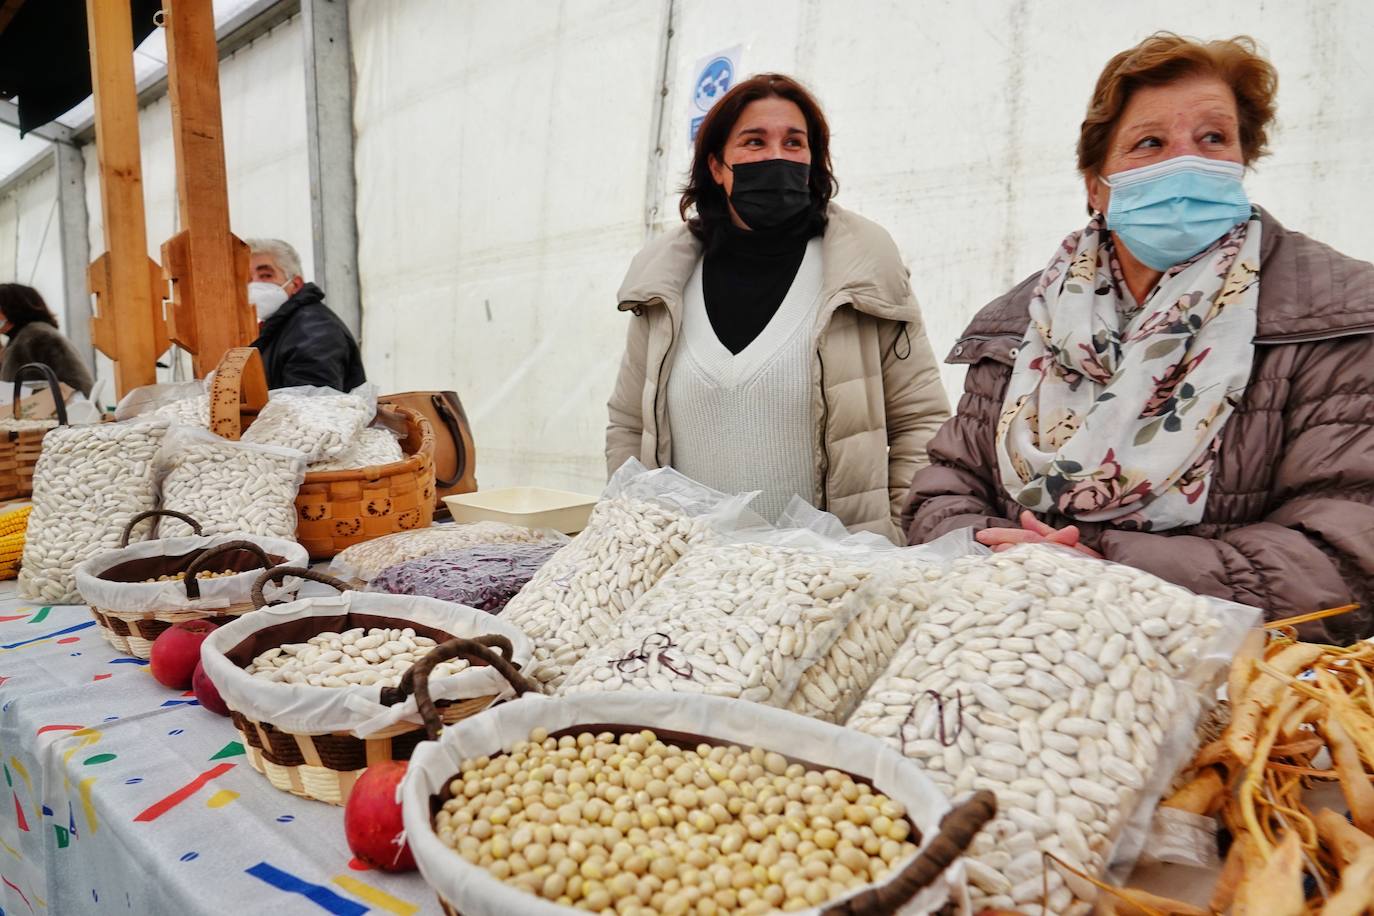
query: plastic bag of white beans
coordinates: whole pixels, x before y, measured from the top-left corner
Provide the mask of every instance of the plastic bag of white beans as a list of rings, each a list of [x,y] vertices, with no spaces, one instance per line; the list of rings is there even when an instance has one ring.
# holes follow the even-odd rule
[[[955,561],[946,571],[929,570],[930,603],[909,637],[846,724],[852,729],[882,739],[924,765],[931,778],[955,798],[978,788],[997,793],[999,815],[974,842],[966,859],[976,910],[986,907],[1059,914],[1087,913],[1093,904],[1075,897],[1092,889],[1058,866],[1045,866],[1047,852],[1087,874],[1123,878],[1139,854],[1153,810],[1176,769],[1196,750],[1195,724],[1249,627],[1259,619],[1260,610],[1193,594],[1140,570],[1092,559],[1066,550],[1036,545]]]
[[[376,414],[376,387],[365,385],[347,394],[327,388],[307,386],[272,390],[268,402],[241,436],[242,442],[296,449],[304,452],[309,463],[316,463],[336,458],[346,452]]]
[[[832,545],[864,551],[873,573],[859,599],[855,615],[826,653],[805,670],[787,707],[791,711],[839,724],[844,722],[895,654],[929,601],[925,572],[967,555],[990,553],[977,543],[969,529],[952,532],[927,545],[897,549],[881,536],[867,532],[849,534],[839,519],[794,497],[780,518],[776,537],[781,543]]]
[[[179,426],[168,432],[156,459],[161,489],[161,508],[185,513],[201,523],[204,535],[240,533],[268,537],[293,539],[297,518],[295,500],[306,472],[305,455],[295,450],[228,441],[207,430]],[[161,519],[158,530],[161,537],[187,534],[185,523],[172,519]]]
[[[551,558],[502,611],[502,619],[522,629],[535,644],[534,662],[526,674],[539,682],[547,693],[555,690],[587,650],[600,645],[614,632],[616,621],[684,555],[722,529],[765,523],[746,508],[753,495],[729,496],[695,482],[668,467],[650,471],[633,458],[613,476],[583,531]]]
[[[699,545],[673,567],[619,621],[608,638],[573,667],[563,688],[564,694],[591,690],[650,689],[734,697],[780,707],[786,706],[804,672],[823,656],[860,609],[861,596],[872,571],[865,550],[770,545],[764,532],[759,542]]]
[[[18,582],[20,596],[53,604],[78,604],[82,601],[74,579],[74,567],[92,556],[116,548],[125,527],[133,516],[156,507],[154,457],[169,426],[165,418],[118,423],[59,427],[46,434],[34,473],[33,504]]]

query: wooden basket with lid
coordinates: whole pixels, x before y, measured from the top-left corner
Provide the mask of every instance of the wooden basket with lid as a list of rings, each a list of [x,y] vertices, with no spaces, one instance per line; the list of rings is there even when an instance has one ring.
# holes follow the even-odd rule
[[[329,559],[348,546],[400,531],[427,527],[432,523],[435,505],[434,434],[427,420],[416,411],[380,404],[377,419],[404,436],[399,444],[407,457],[400,461],[357,469],[308,472],[296,498],[297,522],[296,539],[316,559]],[[210,393],[210,430],[223,438],[237,441],[268,401],[267,381],[258,350],[248,347],[228,350],[216,371]]]

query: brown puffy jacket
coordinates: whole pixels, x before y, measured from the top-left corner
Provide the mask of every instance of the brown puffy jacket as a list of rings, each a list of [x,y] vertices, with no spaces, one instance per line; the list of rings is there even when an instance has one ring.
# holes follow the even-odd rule
[[[850,529],[873,531],[900,542],[902,530],[897,523],[913,473],[926,463],[925,444],[949,415],[948,402],[901,256],[888,233],[875,223],[832,204],[821,248],[823,265],[822,304],[813,332],[812,413],[819,427],[813,444],[815,473],[810,502],[835,514]],[[620,311],[633,313],[619,375],[610,399],[606,446],[608,470],[611,474],[632,456],[652,468],[671,463],[672,449],[665,392],[681,324],[683,290],[703,252],[701,245],[682,224],[644,247],[633,261],[618,296]]]
[[[1111,560],[1141,568],[1200,593],[1228,598],[1265,609],[1268,619],[1358,602],[1360,610],[1308,627],[1302,635],[1345,642],[1374,634],[1374,265],[1344,256],[1298,232],[1289,231],[1262,211],[1261,278],[1253,370],[1243,401],[1222,431],[1220,453],[1201,524],[1152,534],[1081,524],[1085,541]],[[969,366],[958,414],[929,442],[930,466],[915,476],[902,520],[910,543],[922,543],[961,527],[1013,526],[1021,508],[1008,497],[998,477],[994,432],[1017,349],[1029,324],[1027,307],[1038,273],[982,309],[946,359]],[[1055,527],[1072,521],[1054,513],[1041,517]]]

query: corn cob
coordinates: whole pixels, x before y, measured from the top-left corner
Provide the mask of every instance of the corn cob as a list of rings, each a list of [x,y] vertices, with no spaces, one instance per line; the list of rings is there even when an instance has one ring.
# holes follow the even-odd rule
[[[31,510],[31,505],[0,515],[0,580],[16,578],[25,543],[28,518]]]
[[[21,533],[25,531],[32,506],[25,506],[19,509],[0,514],[0,537],[18,532]]]

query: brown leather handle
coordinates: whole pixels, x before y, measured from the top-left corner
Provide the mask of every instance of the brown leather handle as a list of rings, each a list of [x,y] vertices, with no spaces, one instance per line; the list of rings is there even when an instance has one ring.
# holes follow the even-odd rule
[[[442,394],[432,394],[431,403],[440,419],[448,430],[455,446],[456,454],[456,470],[454,475],[447,479],[436,479],[436,485],[442,489],[455,486],[466,474],[468,458],[465,442],[458,419],[454,414],[451,406]]]
[[[512,649],[508,640],[497,633],[471,639],[455,638],[437,646],[405,671],[394,695],[384,691],[381,702],[387,706],[403,700],[413,691],[429,740],[437,740],[443,728],[443,723],[430,695],[429,680],[433,668],[442,662],[461,657],[484,663],[493,668],[505,678],[518,696],[535,690],[508,659]],[[493,647],[502,649],[504,656],[492,651]]]
[[[22,379],[28,370],[34,370],[45,379],[53,396],[58,425],[68,425],[68,416],[59,381],[54,371],[47,364],[35,362],[22,365],[15,373],[13,394],[12,411],[15,419],[21,419],[20,412],[20,400],[22,385]]]
[[[194,519],[188,515],[177,511],[164,509],[155,509],[140,513],[131,518],[123,531],[119,544],[120,548],[127,547],[133,528],[140,522],[149,518],[165,516],[175,518],[188,524],[196,536],[201,536],[203,532],[202,526]]]
[[[268,582],[281,580],[288,576],[294,576],[331,586],[342,593],[353,589],[348,584],[327,574],[304,568],[288,566],[278,566],[264,571],[253,584],[251,594],[255,609],[261,609],[268,605],[262,592]]]
[[[962,855],[978,832],[997,814],[996,796],[988,790],[979,790],[967,801],[948,812],[941,820],[938,833],[914,859],[892,881],[868,889],[846,900],[834,904],[822,910],[822,916],[882,916],[895,912],[931,883]]]
[[[207,564],[208,559],[236,550],[244,550],[254,554],[260,561],[264,569],[270,569],[272,563],[265,551],[256,543],[245,540],[236,540],[221,544],[202,553],[187,569],[184,575],[186,594],[189,599],[199,599],[201,596],[199,580],[195,577]]]

